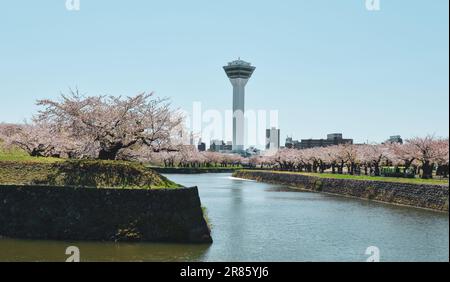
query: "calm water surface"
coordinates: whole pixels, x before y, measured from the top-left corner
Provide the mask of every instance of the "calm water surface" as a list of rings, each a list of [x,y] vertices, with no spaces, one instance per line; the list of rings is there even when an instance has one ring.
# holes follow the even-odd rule
[[[212,225],[212,235],[215,242],[211,245],[194,245],[172,244],[74,242],[0,239],[0,261],[62,261],[66,260],[65,250],[67,246],[74,245],[80,248],[82,261],[366,261],[365,251],[370,245],[380,248],[380,261],[449,261],[449,214],[395,206],[316,193],[293,191],[284,186],[261,183],[233,178],[228,174],[201,174],[199,175],[167,175],[170,179],[187,186],[198,185],[203,206],[207,208],[209,221]]]

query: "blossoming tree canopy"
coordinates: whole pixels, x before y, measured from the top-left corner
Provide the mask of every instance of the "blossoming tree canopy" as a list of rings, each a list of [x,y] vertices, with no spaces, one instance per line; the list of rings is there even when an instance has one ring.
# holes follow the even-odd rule
[[[168,99],[154,98],[153,93],[144,93],[131,97],[95,96],[84,97],[77,91],[71,91],[69,95],[62,95],[60,101],[47,100],[40,100],[36,103],[44,108],[33,119],[33,124],[21,126],[15,134],[11,134],[7,140],[24,149],[32,155],[37,156],[59,155],[64,153],[70,157],[90,156],[105,160],[114,160],[121,150],[142,146],[152,151],[171,150],[182,126],[183,117],[176,111],[171,109]]]

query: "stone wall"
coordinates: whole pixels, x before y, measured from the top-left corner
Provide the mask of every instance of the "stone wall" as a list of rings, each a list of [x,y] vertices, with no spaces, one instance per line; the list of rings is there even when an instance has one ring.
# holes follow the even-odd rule
[[[126,189],[106,189],[65,187],[0,185],[0,237],[66,240],[134,241],[180,242],[195,243],[208,243],[212,242],[209,229],[203,215],[197,188],[161,189],[154,190]]]
[[[423,208],[441,211],[448,211],[449,201],[449,185],[443,185],[415,184],[392,182],[361,180],[323,178],[292,173],[245,170],[234,172],[233,176],[248,179],[271,183],[282,184],[299,188],[311,191],[322,192],[338,195],[342,195],[383,202]]]

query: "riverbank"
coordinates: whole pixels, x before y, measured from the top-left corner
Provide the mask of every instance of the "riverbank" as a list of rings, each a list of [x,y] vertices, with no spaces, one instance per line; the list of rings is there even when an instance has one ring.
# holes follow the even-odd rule
[[[449,185],[416,183],[409,183],[388,181],[376,180],[341,178],[331,178],[308,175],[299,173],[266,171],[248,170],[240,170],[233,173],[234,177],[254,180],[269,183],[287,185],[293,187],[310,191],[327,193],[331,194],[370,200],[393,204],[409,206],[439,211],[448,212],[449,198]]]
[[[236,171],[236,170],[243,169],[240,167],[149,167],[153,170],[159,173],[166,174],[193,174],[214,173],[232,173]]]

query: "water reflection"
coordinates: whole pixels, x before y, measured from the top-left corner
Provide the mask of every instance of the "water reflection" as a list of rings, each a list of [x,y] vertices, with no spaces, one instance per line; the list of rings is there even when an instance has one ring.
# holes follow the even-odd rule
[[[131,261],[135,262],[148,261],[202,261],[210,245],[161,244],[147,243],[122,243],[100,242],[70,242],[54,241],[5,239],[0,239],[0,261],[41,261],[62,262],[66,260],[65,250],[69,246],[77,246],[80,250],[81,261]]]

